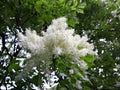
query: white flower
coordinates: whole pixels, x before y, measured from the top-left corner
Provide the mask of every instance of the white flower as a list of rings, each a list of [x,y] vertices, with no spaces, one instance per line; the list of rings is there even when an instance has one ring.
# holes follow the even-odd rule
[[[57,57],[58,57],[63,54],[68,54],[72,59],[73,60],[79,64],[82,68],[86,68],[86,64],[79,60],[80,57],[89,54],[94,54],[93,49],[94,48],[93,44],[90,44],[86,41],[88,40],[87,36],[80,37],[79,35],[75,35],[74,30],[75,29],[68,29],[68,26],[66,22],[66,18],[64,17],[60,17],[62,18],[54,19],[52,22],[50,26],[49,25],[46,32],[42,32],[43,36],[39,36],[35,31],[32,31],[27,29],[26,31],[26,35],[21,34],[23,33],[18,33],[19,38],[23,47],[29,49],[32,53],[35,58],[33,62],[34,65],[40,65],[41,63],[46,64],[46,68],[47,67],[49,66],[50,58],[51,60],[53,55]],[[82,48],[77,48],[80,47]],[[79,61],[81,62],[78,62]]]
[[[53,50],[53,54],[58,56],[62,54],[62,49],[59,47],[55,47]]]
[[[78,80],[76,82],[76,87],[80,90],[82,90],[81,82],[82,81]]]
[[[22,44],[24,48],[30,49],[33,54],[37,54],[41,52],[42,52],[43,54],[44,50],[43,37],[38,36],[36,33],[36,31],[32,31],[27,29],[26,31],[26,35],[25,37],[22,33],[18,33],[18,36],[21,42],[21,44]]]
[[[70,74],[74,74],[74,70],[72,69],[70,69],[69,72]]]

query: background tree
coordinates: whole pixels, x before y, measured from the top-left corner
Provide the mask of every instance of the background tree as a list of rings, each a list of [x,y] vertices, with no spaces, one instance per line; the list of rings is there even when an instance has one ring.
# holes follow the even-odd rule
[[[19,90],[23,89],[30,89],[32,88],[31,83],[33,83],[36,85],[42,85],[43,82],[38,82],[38,78],[39,80],[41,76],[41,74],[33,78],[29,78],[29,77],[24,80],[19,81],[15,81],[15,75],[16,77],[21,70],[22,72],[21,61],[22,60],[26,59],[27,55],[27,51],[23,50],[22,47],[19,46],[17,33],[18,31],[24,33],[25,33],[26,28],[28,28],[35,29],[40,35],[41,31],[41,30],[45,30],[50,23],[51,23],[52,19],[64,16],[68,19],[68,23],[70,27],[75,27],[77,33],[81,35],[86,34],[88,35],[90,39],[89,41],[94,43],[95,47],[95,49],[98,53],[98,57],[95,61],[93,67],[88,69],[88,76],[91,82],[82,81],[83,90],[92,90],[90,89],[97,90],[104,90],[102,89],[109,90],[118,90],[120,86],[119,84],[120,80],[119,75],[120,75],[119,71],[120,65],[119,67],[120,61],[120,33],[119,35],[120,27],[120,11],[120,7],[119,9],[120,1],[118,0],[81,0],[83,1],[75,0],[22,0],[4,0],[0,1],[0,12],[1,10],[0,17],[0,51],[0,90],[3,85],[6,89],[11,88]],[[61,87],[64,87],[64,85],[68,85],[68,86],[72,85],[65,82],[61,82],[63,83]],[[33,74],[32,72],[31,75]]]
[[[76,26],[76,32],[81,34],[83,32],[87,33],[94,44],[99,56],[95,62],[95,63],[94,67],[93,67],[88,70],[89,74],[88,74],[92,84],[91,85],[89,88],[91,89],[91,88],[96,90],[100,89],[101,90],[117,90],[120,88],[119,81],[120,81],[119,74],[119,67],[120,61],[119,63],[120,57],[119,59],[120,55],[120,34],[118,34],[120,31],[120,26],[119,9],[120,1],[118,0],[109,0],[103,1],[101,2],[100,0],[94,1],[96,0],[85,0],[86,4],[86,6],[84,10],[84,14],[78,14],[79,22],[81,22],[77,25]]]

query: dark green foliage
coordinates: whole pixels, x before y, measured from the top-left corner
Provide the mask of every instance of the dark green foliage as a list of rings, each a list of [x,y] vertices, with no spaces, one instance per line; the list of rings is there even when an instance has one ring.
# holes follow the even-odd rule
[[[0,3],[0,88],[1,90],[1,86],[5,86],[6,90],[7,89],[7,85],[13,86],[13,90],[27,90],[25,89],[31,90],[32,88],[31,84],[33,83],[34,84],[43,88],[42,86],[43,82],[42,81],[42,76],[45,80],[45,78],[44,74],[40,73],[40,72],[32,78],[28,77],[25,77],[24,80],[16,80],[15,76],[22,72],[23,68],[19,65],[20,61],[18,60],[21,58],[25,59],[27,54],[23,51],[22,47],[18,45],[17,31],[18,32],[19,31],[24,33],[25,29],[28,28],[35,29],[40,34],[41,30],[45,30],[47,27],[51,22],[51,20],[59,17],[64,16],[68,19],[68,23],[70,27],[75,27],[76,31],[76,33],[81,34],[79,35],[87,34],[90,39],[89,41],[94,43],[95,47],[96,52],[97,51],[98,55],[95,59],[94,63],[89,61],[94,61],[94,57],[89,55],[86,57],[82,57],[88,64],[90,67],[87,71],[88,78],[91,80],[87,81],[81,78],[76,74],[69,74],[70,65],[72,67],[76,67],[77,71],[79,71],[84,77],[85,73],[78,66],[68,62],[64,62],[63,60],[59,59],[58,58],[59,62],[55,61],[56,65],[52,65],[52,69],[58,67],[58,70],[56,70],[56,75],[60,78],[58,87],[56,88],[59,90],[77,90],[75,87],[75,83],[77,79],[80,79],[83,90],[119,90],[120,86],[117,86],[116,82],[120,82],[120,66],[118,66],[120,63],[120,10],[119,5],[120,7],[120,0],[107,0],[107,2],[101,2],[101,0],[82,0],[82,2],[79,1],[81,0],[1,0]],[[66,74],[67,75],[64,79],[60,76],[60,72],[62,72]],[[117,11],[116,16],[112,15],[112,11],[116,11],[115,10]],[[35,71],[30,71],[32,72],[28,76],[32,76]],[[67,77],[71,78],[71,80],[67,80],[69,79]],[[80,49],[83,47],[77,47]],[[15,84],[12,82],[15,81]],[[114,68],[118,68],[117,70]],[[67,60],[69,60],[68,57]]]
[[[116,87],[116,82],[119,82],[119,68],[117,68],[117,71],[115,70],[116,66],[120,64],[119,59],[120,61],[120,45],[119,47],[120,41],[120,33],[119,35],[120,29],[120,19],[116,16],[112,15],[112,11],[117,10],[117,13],[118,13],[119,8],[120,2],[119,0],[113,1],[114,0],[109,0],[106,2],[102,2],[99,0],[85,0],[86,4],[86,8],[84,10],[84,14],[78,14],[79,22],[78,26],[77,24],[76,27],[76,32],[80,34],[82,34],[82,32],[84,32],[89,36],[92,41],[90,42],[93,42],[98,53],[98,58],[96,58],[95,62],[93,67],[88,69],[89,74],[88,75],[90,79],[91,83],[91,85],[90,87],[95,90],[99,90],[97,89],[104,90],[118,90],[119,86]],[[84,83],[83,87],[85,85]]]

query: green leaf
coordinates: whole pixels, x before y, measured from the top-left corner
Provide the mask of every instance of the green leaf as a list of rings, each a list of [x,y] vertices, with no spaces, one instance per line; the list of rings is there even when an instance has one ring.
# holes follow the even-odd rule
[[[84,14],[84,11],[82,9],[78,9],[77,12],[78,13]]]
[[[18,70],[20,68],[19,65],[19,64],[12,63],[9,67],[8,70],[10,72],[13,70],[11,69]]]
[[[41,1],[37,1],[35,5],[35,7],[36,11],[40,13],[41,9],[40,11],[42,3]]]
[[[32,78],[32,81],[37,87],[39,83],[38,84],[39,76],[37,76],[39,75],[35,76]]]
[[[83,89],[84,90],[91,90],[88,86],[84,86]]]
[[[80,73],[80,77],[83,78],[85,77],[85,71],[84,70],[79,67],[81,66],[75,65],[74,64],[74,68]]]
[[[83,60],[87,63],[88,67],[90,67],[94,65],[93,61],[95,60],[95,56],[93,55],[88,54],[85,56],[80,58]]]
[[[83,46],[78,46],[77,49],[79,50],[83,49]]]
[[[59,0],[59,1],[62,5],[65,1],[66,0]]]
[[[84,9],[86,6],[86,4],[84,3],[81,4],[77,7],[80,9]]]

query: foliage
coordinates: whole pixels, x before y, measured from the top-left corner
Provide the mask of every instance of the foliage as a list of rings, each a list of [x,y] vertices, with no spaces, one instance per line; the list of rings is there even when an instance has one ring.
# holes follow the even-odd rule
[[[90,39],[89,41],[94,43],[95,49],[98,53],[98,57],[96,59],[93,64],[93,66],[92,67],[90,62],[90,67],[87,71],[88,77],[90,81],[82,80],[81,78],[81,83],[83,90],[119,90],[120,86],[119,84],[120,82],[120,77],[119,79],[120,71],[120,37],[120,33],[119,35],[120,29],[120,10],[119,5],[120,7],[120,1],[118,0],[1,0],[0,3],[0,38],[0,88],[1,90],[1,86],[6,86],[3,88],[8,88],[12,86],[11,90],[24,90],[26,89],[31,90],[31,88],[33,88],[31,84],[34,83],[35,86],[41,85],[41,88],[43,83],[40,79],[46,79],[44,73],[38,72],[34,70],[30,73],[29,77],[27,77],[23,80],[16,80],[15,76],[17,76],[23,69],[22,63],[26,63],[24,60],[28,57],[26,53],[28,52],[24,50],[18,44],[17,32],[19,31],[24,33],[25,29],[28,28],[35,29],[38,33],[42,32],[39,30],[45,30],[50,23],[52,19],[64,16],[68,19],[68,23],[70,27],[74,27],[75,25],[76,33],[77,33],[81,35],[87,34],[88,35]],[[69,75],[72,79],[69,83],[66,78],[63,80],[59,81],[60,83],[57,88],[58,89],[64,90],[69,87],[72,90],[74,90],[74,83],[78,76],[69,74]],[[68,67],[65,68],[65,63],[60,60],[62,62],[57,62],[57,65],[59,68],[61,72],[62,70],[68,74],[66,71]],[[88,55],[87,57],[81,57],[83,58],[88,62],[89,62],[87,58],[92,59],[90,60],[94,59],[94,58]],[[71,63],[67,63],[66,66],[72,65],[71,64]],[[35,77],[31,78],[33,74],[34,76]],[[80,69],[79,71],[82,73]],[[35,71],[37,75],[34,73]],[[58,77],[61,78],[61,76]],[[24,62],[21,61],[23,60]],[[24,73],[23,76],[24,78]]]
[[[1,20],[0,27],[0,45],[1,43],[0,50],[0,74],[0,90],[2,87],[15,90],[25,89],[29,89],[33,88],[31,84],[33,83],[38,86],[38,85],[42,85],[44,83],[40,80],[43,78],[45,78],[44,75],[44,73],[40,73],[40,72],[32,78],[30,77],[35,74],[33,73],[36,71],[31,72],[30,76],[23,79],[21,81],[17,80],[19,77],[16,80],[15,75],[16,77],[22,70],[23,72],[23,66],[25,62],[24,60],[26,59],[27,55],[28,55],[26,51],[22,49],[22,48],[18,43],[17,32],[22,32],[24,33],[26,28],[30,28],[35,29],[38,33],[42,32],[39,30],[45,30],[46,28],[50,23],[52,19],[57,18],[61,16],[64,16],[68,18],[69,26],[74,27],[75,24],[78,23],[76,16],[76,13],[83,13],[83,9],[85,6],[85,4],[80,2],[79,0],[70,0],[72,1],[64,0],[20,0],[4,0],[0,1],[0,12],[1,10],[0,17],[0,22]],[[24,78],[24,73],[23,76]]]
[[[118,82],[120,82],[119,73],[119,67],[118,69],[120,62],[119,63],[120,57],[120,45],[120,34],[117,33],[120,31],[120,28],[119,23],[120,25],[120,20],[119,15],[120,17],[119,10],[120,0],[107,0],[102,2],[99,0],[85,0],[86,4],[86,8],[84,10],[84,14],[78,14],[79,22],[81,22],[77,25],[76,26],[76,32],[82,34],[82,32],[83,32],[87,33],[94,44],[99,56],[95,61],[94,66],[95,67],[90,68],[88,72],[89,72],[88,76],[89,76],[91,83],[92,83],[90,87],[93,89],[108,90],[118,90],[119,86]]]

